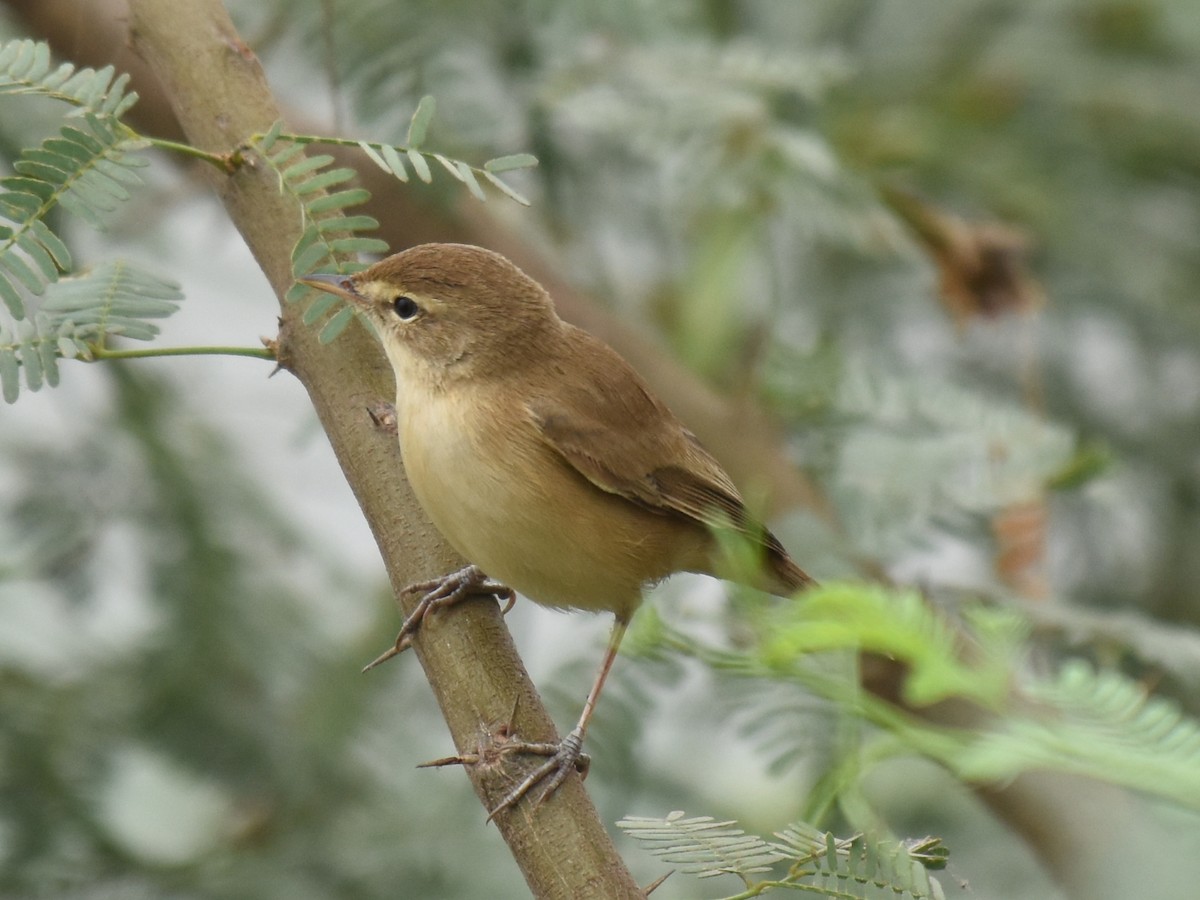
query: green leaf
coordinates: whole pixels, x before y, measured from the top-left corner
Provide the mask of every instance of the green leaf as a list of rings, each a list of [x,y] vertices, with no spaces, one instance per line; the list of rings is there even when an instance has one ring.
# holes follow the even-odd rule
[[[315,243],[325,238],[316,226],[316,223],[310,222],[305,228],[296,242],[292,249],[292,256],[293,260]]]
[[[299,143],[291,142],[286,144],[275,154],[269,158],[272,165],[277,169],[281,170],[286,166],[288,162],[304,152],[304,145]]]
[[[110,159],[102,158],[95,160],[94,165],[96,170],[115,180],[134,187],[139,187],[144,183],[141,177],[133,169],[147,164],[146,160],[136,156],[123,158],[120,162]]]
[[[772,865],[785,857],[776,848],[754,835],[748,834],[733,821],[718,821],[708,816],[684,818],[682,812],[675,811],[662,818],[627,816],[616,823],[626,834],[641,842],[646,849],[663,860],[679,867],[683,871],[703,878],[732,873],[744,875],[769,871]]]
[[[423,156],[415,150],[409,149],[407,153],[408,158],[418,178],[425,183],[431,183],[432,175],[427,163]]]
[[[100,113],[111,116],[116,116],[115,111],[125,103],[126,99],[125,91],[130,81],[130,74],[121,72],[107,89],[107,96],[100,104],[98,109]]]
[[[43,372],[40,354],[37,349],[36,342],[31,330],[31,335],[25,339],[20,348],[20,358],[25,377],[26,384],[30,391],[37,392],[43,385]]]
[[[116,69],[111,64],[96,71],[93,78],[89,80],[79,95],[79,99],[84,107],[90,109],[95,107],[100,103],[107,92]]]
[[[42,150],[67,158],[72,161],[68,165],[69,169],[74,169],[78,163],[89,164],[95,156],[86,145],[82,145],[77,141],[61,138],[50,138],[42,143]]]
[[[320,232],[352,231],[373,230],[379,228],[379,222],[372,217],[365,215],[356,215],[331,218],[318,220],[315,224]]]
[[[482,201],[486,201],[486,195],[475,176],[474,171],[466,163],[459,161],[456,167],[466,185],[473,196]]]
[[[81,175],[80,182],[85,184],[90,188],[107,195],[118,201],[127,201],[131,195],[119,182],[102,173],[96,168]]]
[[[34,63],[35,57],[35,50],[33,41],[20,41],[15,59],[7,67],[9,72],[16,78],[24,78]]]
[[[408,175],[406,167],[402,159],[396,149],[390,145],[382,145],[381,150],[382,154],[388,165],[390,171],[401,181],[407,183],[408,181]]]
[[[72,260],[67,246],[40,220],[33,220],[30,224],[31,230],[36,239],[53,259],[59,270],[63,272],[69,271],[72,267]]]
[[[64,335],[58,338],[56,344],[59,354],[64,358],[69,359],[84,355],[84,350],[69,337]],[[69,329],[72,327],[73,323],[68,322],[64,325]]]
[[[313,193],[348,181],[354,178],[357,173],[351,168],[339,168],[322,172],[299,184],[294,185],[293,190],[300,195]]]
[[[93,207],[82,197],[75,193],[68,192],[59,197],[59,204],[72,213],[80,217],[92,227],[100,232],[104,230],[104,221]]]
[[[12,68],[12,62],[17,56],[20,50],[20,46],[24,41],[12,41],[0,46],[0,73],[10,72]]]
[[[286,302],[291,303],[295,303],[311,294],[316,293],[315,289],[303,284],[295,283],[289,287],[284,297]]]
[[[311,216],[317,214],[363,203],[370,198],[370,193],[361,187],[327,195],[313,199],[305,205]]]
[[[63,195],[64,205],[66,197],[70,196],[82,201],[90,209],[106,213],[114,212],[119,206],[119,200],[90,179],[80,178],[73,182],[69,193]],[[75,207],[67,207],[74,211]]]
[[[436,101],[432,95],[425,95],[420,101],[411,119],[405,144],[410,150],[418,147],[424,142],[429,124],[434,114],[436,107]]]
[[[281,173],[283,178],[289,182],[295,181],[299,176],[323,167],[333,162],[335,158],[331,155],[324,154],[309,156],[285,169]]]
[[[13,208],[26,215],[13,216],[23,220],[25,216],[37,213],[42,203],[48,203],[56,194],[54,186],[37,180],[18,176],[8,176],[0,179],[0,184],[10,192],[0,197],[0,205],[4,208]]]
[[[518,169],[538,166],[538,160],[534,155],[526,153],[520,153],[493,158],[484,163],[485,171],[496,173]]]
[[[277,119],[271,126],[258,143],[263,153],[268,153],[279,137],[283,128],[283,123],[282,119]]]
[[[20,368],[14,351],[0,345],[0,383],[5,401],[11,404],[15,402],[19,395],[20,387]],[[0,338],[4,337],[0,333]]]
[[[24,76],[31,80],[40,80],[46,75],[49,70],[50,62],[50,52],[48,44],[41,42],[37,42],[34,46],[34,52],[32,64]]]
[[[16,239],[17,246],[24,251],[38,268],[45,281],[52,281],[57,279],[59,272],[56,262],[36,238],[31,228],[21,233]]]
[[[319,333],[318,338],[320,344],[329,344],[340,335],[355,317],[355,310],[349,306],[345,306],[332,316]]]
[[[86,164],[90,159],[90,155],[84,150],[80,157],[53,149],[53,143],[67,143],[55,138],[48,138],[39,147],[25,149],[22,153],[22,158],[27,161],[31,161],[45,165],[58,170],[65,175],[69,175],[77,170],[81,161]]]
[[[330,248],[326,244],[317,242],[306,247],[293,257],[292,272],[295,277],[303,277],[311,273],[316,266],[330,257]]]
[[[165,318],[175,312],[183,295],[176,284],[126,262],[117,260],[97,267],[89,272],[62,279],[50,286],[40,311],[47,325],[41,331],[47,335],[53,334],[60,346],[64,338],[77,345],[90,340],[101,344],[108,335],[121,335],[147,341],[159,332],[150,320]]]
[[[123,118],[129,110],[139,99],[139,95],[135,92],[131,91],[122,98],[118,104],[111,108],[110,113],[113,117],[118,119]]]
[[[312,325],[330,310],[335,305],[341,302],[338,298],[333,295],[326,293],[320,293],[301,318],[306,325]]]
[[[380,168],[385,172],[391,174],[391,170],[388,164],[372,146],[372,145],[364,141],[359,141],[358,145],[368,157]]]
[[[388,244],[380,239],[360,236],[334,238],[328,244],[335,253],[364,253],[369,254],[386,253],[389,249]]]
[[[485,178],[503,193],[515,201],[525,206],[531,206],[530,201],[520,194],[491,172],[485,170],[484,173]]]
[[[458,168],[456,162],[451,160],[439,153],[431,153],[430,155],[435,159],[457,180],[461,182],[466,182]]]
[[[56,167],[40,161],[25,158],[17,160],[13,165],[13,169],[20,174],[41,181],[56,185],[64,185],[70,177],[70,173]]]
[[[25,311],[21,296],[14,286],[9,282],[5,273],[0,270],[0,297],[4,302],[12,316],[19,321],[24,319]]]
[[[80,145],[85,148],[92,157],[100,157],[105,151],[107,145],[100,142],[93,136],[82,130],[69,126],[64,126],[60,131],[63,137],[71,143]]]
[[[0,254],[0,268],[6,269],[10,273],[31,293],[39,297],[44,292],[44,283],[22,258],[13,252]]]

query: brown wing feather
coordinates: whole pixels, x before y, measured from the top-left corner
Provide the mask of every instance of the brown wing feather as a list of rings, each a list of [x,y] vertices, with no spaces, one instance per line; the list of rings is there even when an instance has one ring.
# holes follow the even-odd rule
[[[544,440],[555,452],[599,489],[624,497],[655,513],[679,516],[706,527],[721,523],[730,525],[765,549],[769,566],[784,589],[796,589],[812,581],[791,559],[776,537],[749,516],[741,496],[720,465],[662,402],[653,396],[640,376],[615,352],[586,333],[572,328],[565,343],[573,365],[567,367],[547,359],[555,386],[553,392],[530,400],[529,411]]]

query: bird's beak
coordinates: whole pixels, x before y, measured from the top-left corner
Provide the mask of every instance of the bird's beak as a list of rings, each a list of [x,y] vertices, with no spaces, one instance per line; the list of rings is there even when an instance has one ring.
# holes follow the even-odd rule
[[[356,289],[348,276],[337,274],[311,274],[297,279],[298,282],[322,291],[341,297],[355,306],[364,307],[370,304]]]

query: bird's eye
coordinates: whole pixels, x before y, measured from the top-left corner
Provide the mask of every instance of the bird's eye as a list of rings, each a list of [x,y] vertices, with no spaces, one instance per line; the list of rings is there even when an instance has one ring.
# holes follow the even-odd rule
[[[402,321],[409,321],[416,317],[420,312],[420,308],[416,302],[410,297],[406,295],[400,295],[394,299],[392,305],[395,313]]]

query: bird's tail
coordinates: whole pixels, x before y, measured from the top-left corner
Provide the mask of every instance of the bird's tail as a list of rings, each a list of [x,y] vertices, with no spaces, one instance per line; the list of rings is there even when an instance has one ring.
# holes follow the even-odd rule
[[[772,592],[786,595],[790,595],[800,590],[816,586],[817,582],[795,563],[780,544],[778,547],[769,547],[766,561],[768,572],[776,583],[775,587]]]

